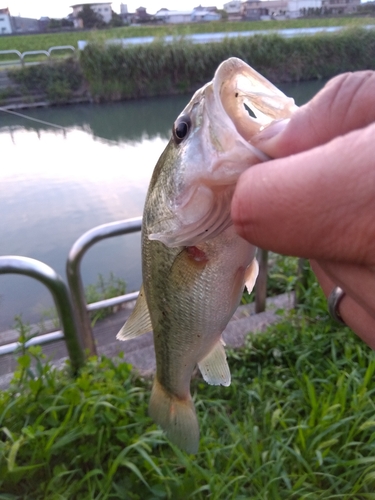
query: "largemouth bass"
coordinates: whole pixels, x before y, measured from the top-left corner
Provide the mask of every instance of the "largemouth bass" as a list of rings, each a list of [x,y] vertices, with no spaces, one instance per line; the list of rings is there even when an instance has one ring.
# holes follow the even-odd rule
[[[212,81],[197,91],[174,123],[172,136],[154,170],[145,203],[142,228],[142,255],[143,285],[133,313],[117,336],[121,340],[126,340],[153,330],[157,369],[151,396],[149,410],[150,415],[164,430],[170,440],[186,452],[196,453],[199,445],[199,425],[190,392],[190,380],[197,365],[205,381],[211,384],[229,386],[231,379],[221,336],[224,329],[238,306],[245,286],[250,294],[258,273],[255,248],[236,234],[230,220],[230,204],[237,179],[244,170],[269,158],[250,143],[253,135],[275,120],[289,117],[295,108],[294,102],[240,59],[230,58],[219,66]]]

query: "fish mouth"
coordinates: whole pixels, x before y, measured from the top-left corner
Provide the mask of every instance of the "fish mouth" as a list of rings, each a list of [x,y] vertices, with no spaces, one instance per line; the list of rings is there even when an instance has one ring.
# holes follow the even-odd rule
[[[288,98],[274,85],[240,59],[233,57],[221,63],[217,70],[213,81],[214,91],[225,112],[235,126],[237,131],[246,141],[250,141],[259,132],[275,120],[287,119],[296,108],[293,98]],[[265,155],[258,149],[260,156]]]

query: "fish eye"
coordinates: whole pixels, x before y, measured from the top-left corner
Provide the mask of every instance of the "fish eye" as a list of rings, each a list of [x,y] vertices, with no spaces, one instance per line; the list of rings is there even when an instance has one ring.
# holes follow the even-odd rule
[[[183,139],[187,136],[190,130],[191,126],[191,121],[189,116],[187,115],[182,115],[175,123],[173,129],[173,136],[176,143],[177,144],[181,143]]]

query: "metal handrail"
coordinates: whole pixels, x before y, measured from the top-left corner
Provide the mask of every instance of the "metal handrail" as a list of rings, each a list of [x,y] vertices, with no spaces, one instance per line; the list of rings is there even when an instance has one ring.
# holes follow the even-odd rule
[[[84,365],[84,356],[83,347],[80,341],[70,297],[69,292],[62,278],[49,266],[40,261],[26,257],[14,256],[2,256],[0,259],[0,274],[19,274],[28,276],[36,279],[45,285],[52,294],[59,318],[61,323],[65,341],[71,362],[73,371],[76,372]]]
[[[26,51],[21,54],[21,63],[23,64],[24,59],[26,55],[36,55],[40,54],[45,55],[48,57],[50,57],[50,53],[48,51],[42,50],[35,50],[33,51]]]
[[[68,49],[73,51],[73,52],[75,51],[75,47],[71,45],[66,45],[62,46],[54,46],[48,49],[49,55],[51,55],[52,51],[61,50],[66,50]]]
[[[87,304],[80,269],[82,259],[88,249],[96,243],[107,238],[133,233],[141,230],[142,218],[137,218],[124,220],[98,226],[86,232],[73,244],[68,257],[66,268],[70,292],[61,278],[52,268],[37,260],[24,257],[12,256],[0,257],[0,274],[13,273],[27,275],[37,279],[47,286],[52,293],[63,331],[57,331],[35,337],[26,342],[26,346],[46,343],[64,338],[66,342],[73,369],[77,371],[84,363],[84,348],[91,355],[97,355],[96,347],[89,316],[89,312],[103,308],[110,307],[134,300],[138,297],[139,291]],[[260,270],[256,286],[256,304],[255,313],[265,311],[267,288],[268,252],[264,250],[259,250],[258,257]],[[0,347],[0,356],[13,352],[21,345],[17,341]],[[299,281],[302,277],[302,258],[300,264]]]
[[[3,55],[15,53],[21,60],[22,58],[22,53],[20,51],[13,49],[15,50],[0,50],[0,55]]]
[[[19,58],[22,65],[23,67],[24,63],[24,60],[25,56],[32,55],[36,55],[41,54],[47,56],[49,59],[53,51],[60,50],[70,50],[75,51],[75,47],[71,45],[64,45],[62,46],[55,46],[51,47],[47,50],[26,51],[22,53],[20,51],[16,50],[0,50],[0,55],[12,54],[16,54]]]
[[[131,301],[136,300],[140,292],[138,291],[110,298],[101,300],[96,302],[87,304],[87,309],[89,312],[105,308],[112,307]]]
[[[141,230],[142,217],[137,218],[124,220],[98,226],[84,233],[73,245],[69,254],[66,266],[67,277],[72,298],[73,306],[81,335],[84,348],[87,349],[90,355],[96,355],[97,353],[95,342],[88,313],[88,308],[85,296],[80,270],[81,261],[88,249],[95,243],[107,238],[136,232]],[[122,302],[128,300],[132,300],[136,297],[125,299],[129,296],[123,296]],[[105,307],[108,307],[108,302]]]

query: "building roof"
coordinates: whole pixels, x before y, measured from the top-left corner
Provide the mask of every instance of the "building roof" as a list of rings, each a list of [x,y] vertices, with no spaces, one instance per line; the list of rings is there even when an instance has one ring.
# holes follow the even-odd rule
[[[70,8],[81,7],[79,6],[90,5],[106,5],[110,5],[113,3],[111,2],[92,2],[86,1],[88,2],[84,2],[77,4],[71,5]]]
[[[184,11],[174,10],[166,10],[162,9],[155,14],[155,18],[157,16],[163,17],[166,16],[185,15],[191,15],[193,12],[193,10]]]

